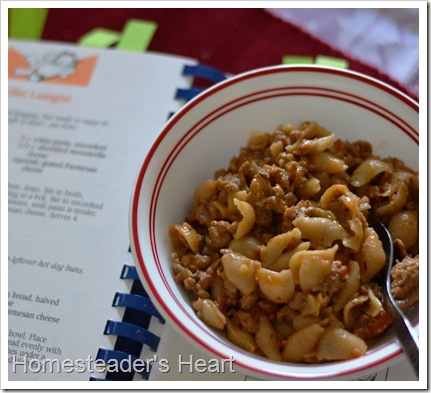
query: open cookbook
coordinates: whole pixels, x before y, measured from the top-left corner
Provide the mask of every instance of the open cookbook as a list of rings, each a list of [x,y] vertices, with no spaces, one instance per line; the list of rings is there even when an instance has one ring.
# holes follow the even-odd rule
[[[7,330],[2,323],[2,336],[8,338],[8,381],[89,381],[106,380],[139,381],[239,381],[256,380],[233,367],[223,370],[198,370],[190,366],[196,358],[210,363],[208,355],[194,348],[167,323],[152,304],[139,280],[130,250],[128,224],[130,196],[137,172],[163,125],[172,113],[200,90],[193,88],[194,75],[216,82],[223,78],[216,72],[210,72],[192,59],[156,53],[131,53],[109,49],[95,49],[60,43],[10,40],[8,52],[8,262],[1,272],[8,275],[8,309]],[[359,379],[368,380],[416,380],[413,372],[404,360],[399,364]],[[139,368],[128,369],[132,360]]]

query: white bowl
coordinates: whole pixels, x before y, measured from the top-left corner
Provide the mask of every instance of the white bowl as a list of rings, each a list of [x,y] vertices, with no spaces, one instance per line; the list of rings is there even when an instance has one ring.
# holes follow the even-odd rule
[[[360,139],[372,142],[375,152],[383,157],[396,156],[414,169],[418,169],[419,123],[418,104],[400,92],[376,80],[355,72],[316,66],[276,66],[251,71],[232,78],[210,88],[189,102],[168,121],[151,149],[140,170],[132,196],[130,211],[130,231],[132,250],[141,280],[151,299],[164,317],[188,339],[213,357],[228,358],[233,355],[236,366],[248,374],[263,379],[287,379],[310,380],[333,379],[346,380],[365,375],[392,364],[404,356],[400,346],[392,333],[385,335],[361,357],[346,361],[315,365],[291,364],[270,361],[239,349],[216,331],[206,326],[196,315],[191,305],[190,294],[174,281],[170,255],[172,251],[168,230],[171,224],[182,223],[191,206],[194,189],[205,180],[212,177],[215,170],[226,168],[230,159],[239,154],[239,147],[244,147],[251,132],[272,132],[279,123],[298,125],[305,120],[313,120],[335,133],[336,137],[353,141]],[[413,319],[418,330],[418,315]]]

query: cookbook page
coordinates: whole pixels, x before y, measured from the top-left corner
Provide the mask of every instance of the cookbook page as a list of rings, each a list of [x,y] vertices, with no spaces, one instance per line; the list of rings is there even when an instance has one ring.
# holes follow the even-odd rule
[[[88,380],[90,376],[101,377],[95,359],[99,347],[114,348],[115,337],[103,335],[107,319],[121,320],[122,308],[111,307],[115,292],[130,292],[130,280],[120,280],[123,263],[130,263],[128,229],[128,213],[130,194],[138,169],[157,134],[171,112],[177,110],[181,104],[175,100],[176,88],[189,87],[190,81],[181,75],[184,64],[193,64],[190,59],[152,54],[141,54],[76,47],[65,44],[9,41],[8,160],[8,350],[9,380]]]

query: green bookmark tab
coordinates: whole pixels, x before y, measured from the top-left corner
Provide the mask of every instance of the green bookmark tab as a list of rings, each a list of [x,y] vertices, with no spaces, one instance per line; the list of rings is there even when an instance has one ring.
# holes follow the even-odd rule
[[[96,28],[83,36],[79,39],[78,44],[82,46],[88,47],[107,48],[119,41],[121,37],[120,33],[110,30],[102,28]]]
[[[157,28],[157,24],[153,22],[131,19],[127,23],[123,31],[122,36],[120,41],[116,47],[118,50],[133,51],[143,52],[147,49]]]
[[[291,55],[287,55],[282,57],[282,64],[312,64],[314,61],[312,57],[310,56],[301,56]]]
[[[347,60],[345,59],[326,56],[320,55],[316,57],[315,63],[321,65],[329,66],[331,67],[338,68],[347,69],[349,65]]]
[[[48,9],[44,8],[11,8],[9,11],[9,37],[21,39],[36,40],[40,39],[42,35],[46,20]]]

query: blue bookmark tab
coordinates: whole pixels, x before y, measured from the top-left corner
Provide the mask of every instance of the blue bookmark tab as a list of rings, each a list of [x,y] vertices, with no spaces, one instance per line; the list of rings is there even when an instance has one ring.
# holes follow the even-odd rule
[[[149,375],[149,368],[147,364],[141,359],[140,359],[135,356],[121,351],[99,348],[97,358],[102,360],[109,366],[114,361],[118,364],[122,364],[123,370],[125,370],[130,366],[130,372],[138,372],[143,378],[148,379]]]
[[[108,320],[106,324],[104,334],[107,335],[115,335],[131,339],[141,343],[149,346],[151,350],[156,351],[160,340],[158,336],[144,328],[130,323]]]
[[[154,306],[149,298],[133,294],[118,293],[118,291],[114,297],[113,303],[112,305],[116,307],[126,307],[135,309],[154,316],[160,320],[163,324],[165,322],[163,318]]]
[[[108,381],[108,380],[100,378],[98,378],[93,376],[91,377],[90,377],[89,381]]]
[[[204,78],[217,83],[222,81],[226,79],[226,77],[223,73],[216,69],[208,66],[200,65],[186,65],[183,71],[183,75],[198,77]]]
[[[124,265],[120,277],[123,279],[130,279],[139,280],[139,276],[135,267],[133,266],[128,265]]]
[[[175,98],[178,99],[188,101],[190,100],[202,92],[204,89],[193,87],[192,88],[184,89],[177,89],[176,95]]]

